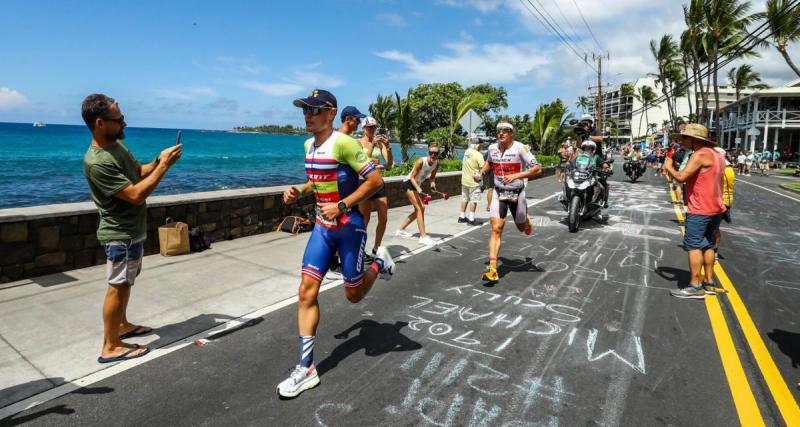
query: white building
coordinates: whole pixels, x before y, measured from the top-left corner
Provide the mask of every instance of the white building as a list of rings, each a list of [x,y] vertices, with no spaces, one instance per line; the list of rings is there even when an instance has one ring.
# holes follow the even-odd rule
[[[643,103],[632,96],[622,96],[620,91],[621,85],[609,87],[603,94],[603,120],[604,134],[608,140],[623,143],[629,142],[635,139],[640,139],[653,134],[650,124],[656,124],[656,133],[660,134],[664,123],[669,121],[669,112],[665,99],[658,103],[649,105],[647,110],[643,110]],[[689,98],[692,103],[692,112],[697,113],[695,102],[694,91],[690,88],[688,96],[676,98],[675,107],[677,116],[682,117],[687,121],[690,113]],[[655,78],[641,78],[633,82],[627,82],[637,94],[641,86],[650,86],[658,98],[662,97],[661,87],[657,86]],[[720,108],[736,101],[735,89],[727,86],[719,86]],[[592,104],[588,109],[588,113],[596,117],[596,94],[590,97]],[[620,136],[608,136],[611,129],[609,125],[612,120],[620,131]],[[709,110],[715,110],[715,103],[712,89],[707,98]],[[739,96],[745,96],[752,93],[752,90],[742,90]]]
[[[720,145],[727,148],[736,148],[748,151],[768,149],[772,151],[778,150],[782,153],[788,151],[794,153],[800,150],[800,78],[780,87],[755,91],[721,109],[721,119],[722,135],[720,139]]]

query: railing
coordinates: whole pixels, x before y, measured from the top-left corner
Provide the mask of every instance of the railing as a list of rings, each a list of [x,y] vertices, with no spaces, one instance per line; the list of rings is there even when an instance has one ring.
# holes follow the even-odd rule
[[[723,131],[730,131],[738,129],[747,129],[753,127],[763,127],[768,124],[771,127],[781,127],[800,128],[800,111],[796,110],[787,110],[773,111],[758,111],[754,122],[752,113],[745,113],[737,117],[733,114],[733,119],[721,119]]]

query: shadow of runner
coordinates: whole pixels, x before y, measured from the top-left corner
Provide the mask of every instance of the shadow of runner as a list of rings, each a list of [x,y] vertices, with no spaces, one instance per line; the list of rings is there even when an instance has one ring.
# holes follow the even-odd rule
[[[393,324],[387,323],[380,323],[367,319],[358,322],[346,330],[333,336],[338,339],[346,339],[352,331],[360,330],[358,334],[337,346],[328,357],[317,364],[317,372],[321,376],[338,365],[343,360],[364,348],[365,355],[372,357],[383,355],[389,352],[410,351],[420,349],[422,345],[408,338],[399,331],[409,323],[397,321]]]
[[[5,426],[14,426],[24,424],[48,415],[70,415],[75,413],[75,410],[63,404],[53,406],[44,408],[24,415],[16,414],[1,420],[0,425]],[[64,384],[64,380],[62,377],[39,380],[1,390],[0,394],[10,393],[16,388],[22,389],[37,386],[33,383],[42,382],[46,382],[51,384],[58,383]],[[115,389],[101,386],[99,387],[87,387],[74,390],[70,394],[76,394],[91,395],[112,393]],[[57,420],[53,419],[53,424],[58,424]]]
[[[767,333],[767,336],[777,344],[780,351],[790,357],[792,361],[792,367],[797,369],[800,364],[800,334],[777,329],[772,332]]]

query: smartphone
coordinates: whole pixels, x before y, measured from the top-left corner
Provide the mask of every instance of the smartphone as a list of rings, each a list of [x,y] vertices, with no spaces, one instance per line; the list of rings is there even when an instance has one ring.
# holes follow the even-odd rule
[[[376,132],[377,135],[387,135],[387,129],[383,127],[379,127]]]
[[[181,140],[182,131],[180,130],[178,130],[176,136],[176,141],[175,145],[176,145],[180,144]]]

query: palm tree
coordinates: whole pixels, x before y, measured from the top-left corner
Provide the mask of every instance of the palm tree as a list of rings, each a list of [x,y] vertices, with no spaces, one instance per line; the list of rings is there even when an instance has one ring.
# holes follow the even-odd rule
[[[563,104],[558,100],[550,104],[543,104],[539,106],[535,114],[531,128],[531,135],[534,142],[539,142],[539,152],[544,153],[548,153],[556,150],[549,150],[549,140],[551,135],[555,134],[568,119],[571,118],[571,114],[567,114]]]
[[[715,103],[715,112],[714,116],[717,135],[721,135],[721,123],[719,119],[719,113],[718,60],[720,52],[726,53],[741,40],[745,37],[747,25],[752,21],[752,17],[747,14],[751,6],[748,1],[740,2],[740,0],[707,0],[705,4],[705,24],[711,48],[708,62],[712,68]]]
[[[452,148],[453,142],[453,138],[459,125],[459,121],[470,109],[482,107],[489,101],[489,96],[484,94],[474,93],[465,96],[459,101],[457,105],[453,105],[451,108],[450,123],[449,134],[447,143],[448,147],[447,151],[449,156],[452,156],[453,152]]]
[[[396,105],[395,105],[391,96],[392,95],[382,96],[378,94],[375,102],[369,105],[369,111],[372,117],[376,119],[381,126],[388,126],[394,119]]]
[[[577,101],[575,105],[576,105],[576,107],[580,109],[582,113],[585,113],[586,109],[591,105],[591,102],[588,97],[584,96],[580,96]]]
[[[800,9],[789,5],[793,1],[781,0],[768,0],[766,4],[766,12],[760,13],[753,16],[757,19],[766,19],[771,33],[772,42],[776,48],[793,71],[800,77],[800,70],[793,62],[787,52],[787,44],[796,41],[800,39]]]
[[[730,84],[735,88],[736,94],[736,100],[740,100],[740,92],[744,89],[768,89],[770,86],[761,82],[760,74],[754,71],[750,65],[745,64],[740,67],[735,67],[729,70],[728,76]]]
[[[398,93],[395,91],[396,105],[396,113],[394,122],[396,132],[401,148],[402,157],[403,163],[407,163],[409,159],[408,150],[413,144],[412,137],[413,130],[412,127],[412,114],[410,104],[411,91],[410,88],[406,100],[401,99]]]
[[[633,96],[642,103],[644,111],[644,115],[640,115],[640,119],[639,124],[637,128],[637,132],[641,131],[642,118],[646,118],[645,123],[649,123],[649,116],[648,112],[650,103],[657,99],[657,95],[653,89],[653,88],[647,85],[644,85],[639,87],[637,91]]]
[[[661,86],[662,95],[666,98],[667,107],[671,122],[674,123],[675,113],[670,93],[671,89],[670,78],[674,69],[678,67],[680,57],[677,43],[673,40],[670,34],[663,35],[658,43],[654,40],[651,40],[650,45],[651,52],[656,61],[658,69],[656,84]]]
[[[700,77],[700,72],[701,64],[706,61],[705,49],[701,49],[705,45],[705,35],[703,29],[703,23],[705,18],[704,11],[704,3],[708,0],[690,0],[689,5],[683,5],[684,20],[687,27],[686,34],[690,56],[692,60],[692,67],[695,86],[695,104],[699,121],[704,122],[704,117],[708,106],[707,92]]]
[[[689,82],[690,78],[688,69],[688,65],[692,63],[691,46],[691,39],[689,31],[687,30],[681,34],[680,43],[680,50],[682,58],[682,62],[684,73],[684,82]],[[690,116],[693,111],[691,97],[687,95],[687,100]],[[694,81],[694,91],[696,97],[697,89],[697,83]],[[688,92],[688,84],[686,89]]]

